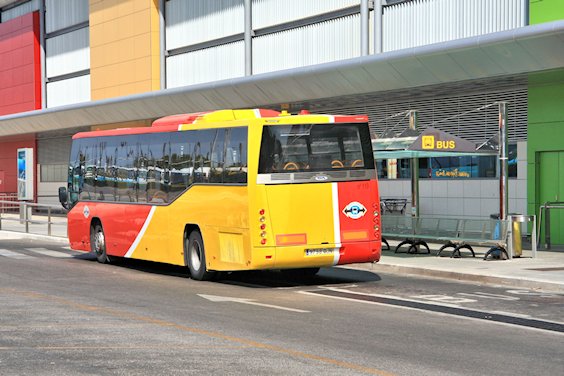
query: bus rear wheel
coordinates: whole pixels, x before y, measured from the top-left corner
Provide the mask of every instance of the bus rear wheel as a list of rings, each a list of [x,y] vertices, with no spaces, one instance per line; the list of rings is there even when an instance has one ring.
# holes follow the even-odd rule
[[[91,251],[96,255],[97,261],[104,264],[111,262],[106,252],[106,245],[104,232],[101,224],[97,223],[91,227],[90,241],[91,245]]]
[[[200,232],[196,230],[191,232],[186,242],[186,249],[187,255],[186,259],[190,274],[192,279],[201,281],[213,279],[214,273],[206,270],[206,261],[204,243]]]

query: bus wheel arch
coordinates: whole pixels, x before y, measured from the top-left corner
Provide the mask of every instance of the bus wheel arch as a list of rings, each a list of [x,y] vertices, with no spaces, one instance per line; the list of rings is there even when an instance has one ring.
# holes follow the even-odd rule
[[[205,248],[202,234],[200,229],[197,225],[191,224],[186,224],[184,232],[184,261],[189,270],[191,278],[195,280],[208,280],[212,279],[215,273],[207,270]]]
[[[106,249],[106,238],[101,221],[98,217],[94,217],[91,221],[90,228],[90,244],[91,252],[95,254],[98,262],[103,263],[109,263],[110,259],[107,254]]]

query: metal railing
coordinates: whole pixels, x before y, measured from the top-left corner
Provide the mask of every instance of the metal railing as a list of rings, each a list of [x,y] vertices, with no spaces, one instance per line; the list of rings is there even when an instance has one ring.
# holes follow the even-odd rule
[[[18,201],[17,193],[0,193],[0,213],[4,213],[13,211],[18,209],[18,206],[14,204]]]
[[[539,236],[537,240],[537,246],[540,246],[541,238],[540,234],[543,228],[542,224],[544,220],[544,232],[542,233],[544,236],[544,241],[546,249],[551,249],[551,230],[550,211],[554,209],[564,209],[564,202],[546,202],[542,205],[540,205],[538,218],[539,218],[537,225],[537,232]]]
[[[12,231],[59,237],[67,237],[67,226],[66,209],[56,205],[39,204],[20,201],[0,200],[0,230]]]

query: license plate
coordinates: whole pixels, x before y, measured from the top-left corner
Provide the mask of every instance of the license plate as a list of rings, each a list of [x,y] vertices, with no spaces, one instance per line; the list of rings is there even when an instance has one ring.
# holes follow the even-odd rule
[[[333,253],[335,249],[333,248],[318,248],[316,249],[306,249],[305,251],[305,255],[308,256],[313,256],[324,255],[333,254]]]

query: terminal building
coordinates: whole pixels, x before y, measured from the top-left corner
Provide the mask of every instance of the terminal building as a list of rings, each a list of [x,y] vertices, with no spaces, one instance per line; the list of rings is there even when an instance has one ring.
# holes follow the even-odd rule
[[[304,109],[318,113],[368,115],[374,138],[398,134],[408,127],[409,114],[416,110],[419,129],[431,126],[479,145],[498,133],[498,103],[507,102],[509,153],[509,212],[536,215],[544,202],[564,202],[564,2],[560,0],[77,0],[0,0],[0,199],[18,195],[18,150],[27,152],[29,200],[47,204],[57,203],[57,187],[65,185],[72,135],[79,131],[148,126],[157,118],[168,115],[231,108],[266,108],[296,112]],[[420,214],[445,217],[488,217],[499,210],[499,164],[496,156],[467,155],[420,158]],[[378,161],[381,198],[411,199],[409,160],[396,158]],[[552,213],[552,243],[564,245],[564,213]]]

